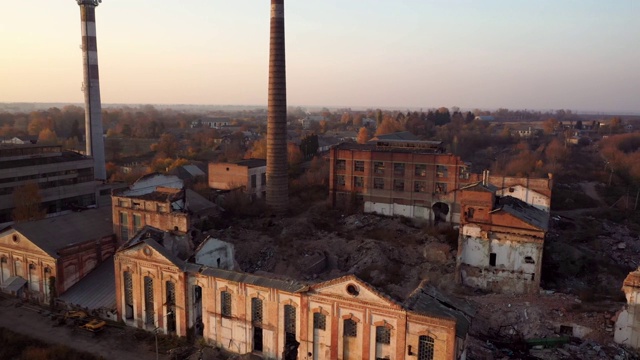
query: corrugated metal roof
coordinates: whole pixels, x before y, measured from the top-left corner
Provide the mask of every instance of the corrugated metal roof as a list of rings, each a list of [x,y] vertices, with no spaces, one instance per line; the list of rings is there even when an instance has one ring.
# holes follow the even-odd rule
[[[204,275],[224,279],[235,282],[244,283],[267,288],[273,288],[291,293],[295,293],[307,291],[308,287],[307,285],[294,280],[284,280],[271,278],[252,274],[214,268],[202,267],[199,272]],[[193,267],[186,270],[194,271]]]
[[[69,304],[73,304],[91,310],[103,308],[112,309],[116,307],[115,276],[113,256],[111,256],[59,297],[59,299]]]
[[[8,278],[0,288],[1,289],[5,292],[9,293],[13,293],[16,292],[28,282],[23,278],[19,276],[14,276],[9,278]]]
[[[544,231],[548,230],[549,213],[539,209],[517,198],[509,196],[499,197],[498,205],[500,206],[499,210],[502,210],[539,229]]]
[[[406,309],[425,316],[454,320],[456,324],[456,336],[464,339],[468,332],[471,324],[470,317],[474,315],[474,310],[468,305],[461,305],[458,301],[454,301],[446,297],[430,285],[420,285],[409,297],[403,304]]]
[[[107,236],[113,235],[112,212],[111,207],[105,207],[101,208],[82,211],[35,221],[14,224],[6,228],[3,232],[14,229],[24,236],[30,241],[54,258],[58,258],[57,251],[70,245],[83,243],[88,241],[100,239]]]

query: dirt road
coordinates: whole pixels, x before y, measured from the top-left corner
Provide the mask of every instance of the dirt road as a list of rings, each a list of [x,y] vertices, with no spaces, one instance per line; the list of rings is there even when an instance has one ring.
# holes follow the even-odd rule
[[[126,335],[132,331],[111,328],[107,328],[104,332],[93,338],[80,331],[75,332],[69,327],[64,326],[58,327],[53,327],[51,321],[46,317],[38,313],[37,309],[29,307],[15,307],[17,299],[7,299],[0,297],[0,327],[4,327],[13,331],[34,337],[49,343],[62,344],[75,349],[85,351],[108,359],[127,360],[152,360],[156,358],[155,353],[146,349],[145,345],[135,341],[131,336]],[[168,360],[168,356],[160,355],[160,359]]]

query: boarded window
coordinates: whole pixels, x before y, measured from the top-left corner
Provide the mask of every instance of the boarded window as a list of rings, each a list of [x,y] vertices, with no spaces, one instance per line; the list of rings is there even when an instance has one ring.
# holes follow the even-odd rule
[[[326,316],[323,314],[318,312],[313,314],[313,323],[314,329],[325,330],[326,330]]]
[[[414,184],[414,192],[426,192],[426,182],[424,181],[415,181]]]
[[[434,339],[428,336],[419,336],[419,341],[418,360],[434,360]]]
[[[259,298],[252,298],[251,303],[251,308],[252,322],[255,324],[261,324],[263,321],[263,301]]]
[[[344,322],[343,336],[346,337],[356,337],[357,335],[357,324],[354,320],[350,319],[345,319]]]
[[[224,317],[231,317],[232,309],[232,300],[231,295],[230,293],[226,291],[222,291],[221,294],[221,315]]]
[[[391,334],[390,328],[389,328],[385,326],[377,326],[376,329],[376,343],[383,344],[390,344],[390,340]]]
[[[354,171],[359,172],[364,172],[364,161],[355,161],[354,164]]]

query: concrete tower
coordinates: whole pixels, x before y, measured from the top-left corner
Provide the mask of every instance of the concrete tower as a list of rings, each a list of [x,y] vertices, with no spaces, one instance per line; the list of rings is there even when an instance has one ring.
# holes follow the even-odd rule
[[[81,17],[82,45],[84,74],[83,87],[85,102],[86,154],[93,157],[94,161],[94,178],[99,179],[106,180],[105,155],[104,147],[103,130],[101,115],[101,101],[100,94],[97,49],[95,14],[95,8],[102,0],[76,0],[80,7]]]
[[[271,0],[270,40],[269,76],[268,99],[267,151],[267,193],[266,200],[269,207],[277,213],[282,213],[286,211],[288,206],[288,178],[286,113],[287,115],[286,88],[285,39],[284,12],[284,0]]]

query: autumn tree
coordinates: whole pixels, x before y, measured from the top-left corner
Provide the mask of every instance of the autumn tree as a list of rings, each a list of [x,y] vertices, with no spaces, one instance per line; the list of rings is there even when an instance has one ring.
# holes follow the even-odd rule
[[[300,164],[302,161],[304,157],[300,148],[298,145],[292,142],[288,142],[287,145],[288,164],[291,166]]]
[[[549,135],[554,134],[555,130],[558,125],[558,121],[554,118],[549,118],[543,122],[543,130],[544,134]]]
[[[16,187],[13,194],[14,203],[16,207],[13,211],[13,219],[15,222],[19,222],[42,219],[46,216],[46,212],[42,207],[42,198],[40,194],[40,190],[38,184],[34,182],[30,182],[23,185]]]
[[[177,140],[174,135],[168,133],[164,133],[160,138],[159,142],[155,144],[155,150],[160,154],[165,157],[174,158],[177,154],[179,149],[179,145]]]
[[[300,149],[302,153],[305,158],[311,157],[317,153],[319,146],[318,137],[315,133],[302,138],[300,145]]]
[[[52,130],[47,128],[43,128],[40,132],[38,136],[38,143],[43,144],[50,145],[55,144],[59,141],[58,140],[56,133]]]
[[[246,152],[245,157],[246,159],[250,158],[261,159],[266,159],[267,157],[267,139],[265,138],[261,138],[253,143],[252,147]]]
[[[383,123],[378,127],[376,131],[376,135],[380,135],[392,133],[401,131],[405,131],[401,124],[392,119],[385,119],[381,122]]]
[[[369,141],[370,137],[368,129],[364,127],[361,127],[358,134],[357,138],[357,142],[360,144],[363,144]]]

